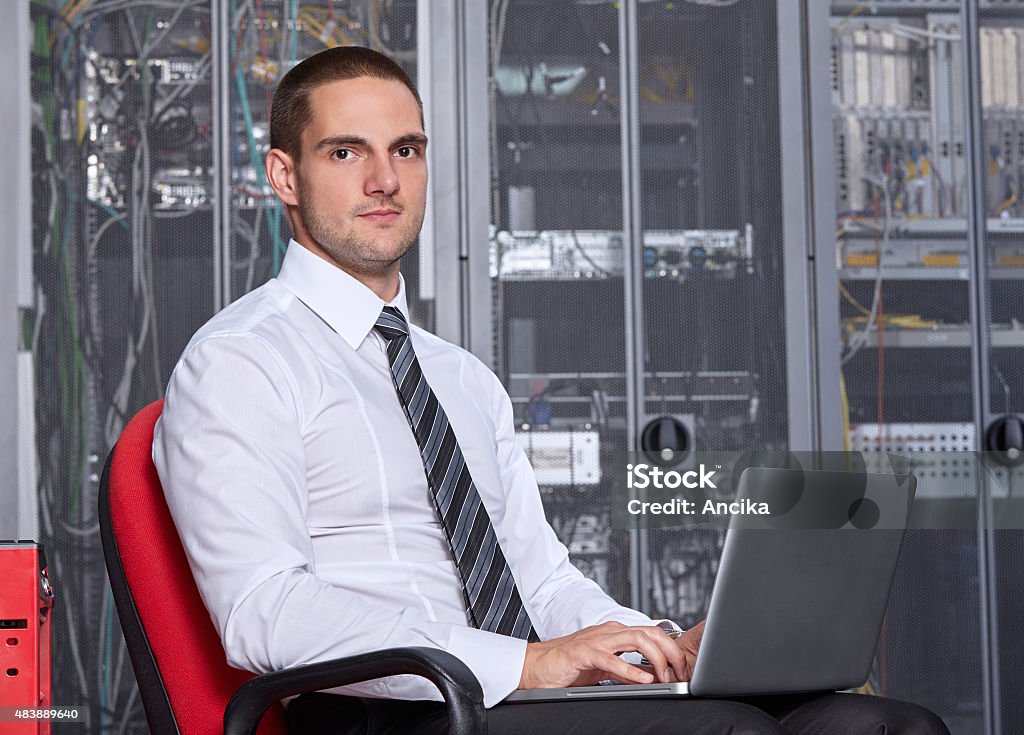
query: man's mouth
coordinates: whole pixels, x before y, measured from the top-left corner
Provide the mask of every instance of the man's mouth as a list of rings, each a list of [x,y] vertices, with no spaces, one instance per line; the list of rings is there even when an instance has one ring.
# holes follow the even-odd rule
[[[397,210],[388,208],[381,208],[364,213],[358,216],[371,222],[378,223],[389,223],[395,221],[401,213]]]

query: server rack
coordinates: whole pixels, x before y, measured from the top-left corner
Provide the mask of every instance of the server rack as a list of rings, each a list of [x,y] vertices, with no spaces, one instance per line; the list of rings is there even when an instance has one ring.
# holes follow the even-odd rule
[[[803,12],[798,3],[622,3],[546,3],[512,0],[495,4],[490,16],[492,143],[490,262],[495,368],[511,392],[522,443],[535,465],[550,515],[576,562],[615,597],[653,613],[693,623],[704,613],[722,537],[715,529],[656,531],[626,527],[621,517],[628,496],[625,465],[647,455],[629,455],[647,439],[676,451],[665,463],[685,470],[699,451],[756,450],[776,458],[788,449],[838,448],[839,399],[818,377],[821,363],[806,316],[813,298],[814,197],[796,194],[799,189],[832,183],[811,180],[799,159],[811,138],[802,38],[788,33]],[[833,298],[821,301],[826,314],[838,314]],[[823,428],[821,413],[838,419]]]
[[[840,362],[849,400],[843,430],[852,448],[912,454],[925,491],[920,504],[958,514],[965,522],[910,533],[888,620],[891,631],[879,652],[879,669],[892,669],[888,690],[928,704],[944,715],[954,732],[1013,732],[1021,728],[1021,713],[1008,682],[1019,682],[1019,669],[1005,657],[1020,649],[1020,630],[1011,611],[1018,604],[1011,569],[1020,552],[1021,534],[1009,519],[1015,512],[1014,484],[1019,484],[1018,447],[1007,446],[1005,427],[1019,421],[1022,343],[1019,325],[1023,212],[1019,205],[1024,139],[1021,128],[1021,2],[832,2],[831,27],[832,113],[835,151],[817,163],[823,172],[834,171],[836,183],[836,263],[839,276],[843,331]],[[938,641],[961,662],[955,688],[925,650],[925,640]],[[948,638],[943,627],[968,621],[961,636]],[[977,451],[986,453],[980,472]]]
[[[388,50],[415,76],[416,2],[293,2],[286,0],[189,0],[183,1],[31,0],[19,3],[26,25],[17,29],[26,46],[26,89],[16,108],[25,111],[32,144],[24,146],[32,206],[23,210],[30,231],[18,240],[19,259],[30,266],[19,283],[18,381],[23,401],[17,439],[25,444],[17,474],[27,487],[18,512],[31,508],[50,558],[51,570],[63,593],[54,615],[54,702],[86,705],[84,722],[54,726],[88,732],[145,733],[146,724],[106,583],[98,532],[96,499],[101,465],[128,418],[162,393],[171,369],[191,335],[213,313],[277,272],[289,233],[262,172],[262,155],[267,149],[269,102],[274,83],[295,61],[330,45],[360,43]],[[419,299],[415,263],[411,267],[411,303],[421,324],[431,317]]]

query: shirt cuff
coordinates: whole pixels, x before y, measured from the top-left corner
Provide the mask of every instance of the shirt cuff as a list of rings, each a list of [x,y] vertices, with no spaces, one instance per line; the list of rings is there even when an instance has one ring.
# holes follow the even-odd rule
[[[668,619],[664,619],[662,620],[656,621],[656,625],[669,634],[674,634],[678,635],[686,632],[675,622]]]
[[[485,707],[489,708],[497,704],[518,688],[524,665],[527,641],[469,627],[453,626],[446,650],[461,660],[476,676],[482,688]]]

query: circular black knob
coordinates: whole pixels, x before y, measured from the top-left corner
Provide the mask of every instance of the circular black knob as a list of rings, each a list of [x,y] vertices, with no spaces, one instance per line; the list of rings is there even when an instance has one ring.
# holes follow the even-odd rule
[[[652,462],[663,466],[675,464],[683,460],[691,447],[691,439],[689,430],[678,418],[671,416],[662,416],[653,419],[644,426],[640,438],[641,449]]]
[[[985,450],[995,453],[993,459],[1007,466],[1013,466],[1024,463],[1024,420],[1019,416],[1008,414],[994,420],[987,428],[985,438]]]

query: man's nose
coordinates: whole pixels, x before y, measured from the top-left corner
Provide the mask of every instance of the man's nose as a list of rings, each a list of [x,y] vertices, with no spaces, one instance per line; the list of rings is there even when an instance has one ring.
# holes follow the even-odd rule
[[[395,193],[400,187],[399,179],[390,154],[380,156],[374,156],[365,185],[367,195],[380,196],[389,196]]]

